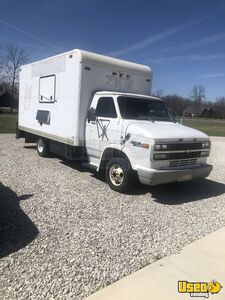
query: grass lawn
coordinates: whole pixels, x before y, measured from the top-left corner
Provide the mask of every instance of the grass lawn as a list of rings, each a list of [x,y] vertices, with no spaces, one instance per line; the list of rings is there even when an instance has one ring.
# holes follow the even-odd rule
[[[202,131],[211,136],[224,136],[225,138],[225,120],[205,119],[183,119],[183,125],[185,125],[199,130]],[[18,115],[16,114],[0,114],[0,133],[15,133],[16,131],[16,127]]]
[[[225,138],[225,120],[206,119],[184,119],[182,124],[199,130],[202,131],[210,136],[224,136]]]
[[[16,127],[18,116],[17,114],[0,114],[0,133],[15,133],[16,131]]]

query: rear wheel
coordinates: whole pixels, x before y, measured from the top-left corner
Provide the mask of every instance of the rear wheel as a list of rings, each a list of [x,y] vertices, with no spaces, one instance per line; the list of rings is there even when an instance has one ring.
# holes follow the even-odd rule
[[[123,158],[116,158],[109,161],[106,166],[105,174],[106,180],[110,187],[115,191],[123,193],[128,191],[131,187],[133,179],[132,169],[130,165],[129,161]]]
[[[49,154],[49,144],[48,140],[40,138],[37,141],[37,151],[39,155],[39,156],[43,157],[47,157]]]

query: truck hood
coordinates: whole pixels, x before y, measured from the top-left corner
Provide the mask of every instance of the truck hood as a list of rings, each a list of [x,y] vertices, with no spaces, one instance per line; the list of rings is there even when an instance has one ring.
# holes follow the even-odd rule
[[[157,121],[153,122],[149,121],[137,121],[128,121],[124,128],[125,128],[126,134],[129,133],[140,136],[140,135],[151,139],[158,140],[176,140],[180,139],[187,140],[192,140],[194,139],[199,140],[208,139],[208,136],[202,132],[180,124],[178,123]]]

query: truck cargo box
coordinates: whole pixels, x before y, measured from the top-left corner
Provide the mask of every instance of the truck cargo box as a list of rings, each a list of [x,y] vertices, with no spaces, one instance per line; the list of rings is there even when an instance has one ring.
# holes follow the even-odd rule
[[[56,141],[75,146],[83,146],[85,139],[85,124],[87,113],[93,94],[98,91],[128,92],[137,94],[150,95],[151,91],[152,73],[149,67],[84,51],[76,49],[71,51],[37,62],[22,66],[20,73],[19,114],[18,129]]]

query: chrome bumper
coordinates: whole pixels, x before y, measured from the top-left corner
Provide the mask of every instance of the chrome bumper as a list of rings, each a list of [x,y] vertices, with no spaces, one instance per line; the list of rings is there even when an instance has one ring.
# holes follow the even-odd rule
[[[204,178],[208,176],[212,170],[212,165],[207,164],[205,165],[191,168],[187,169],[171,170],[165,170],[145,169],[143,168],[137,169],[138,176],[141,183],[152,186],[155,185],[168,183],[175,182],[189,181],[190,180],[200,178]]]

